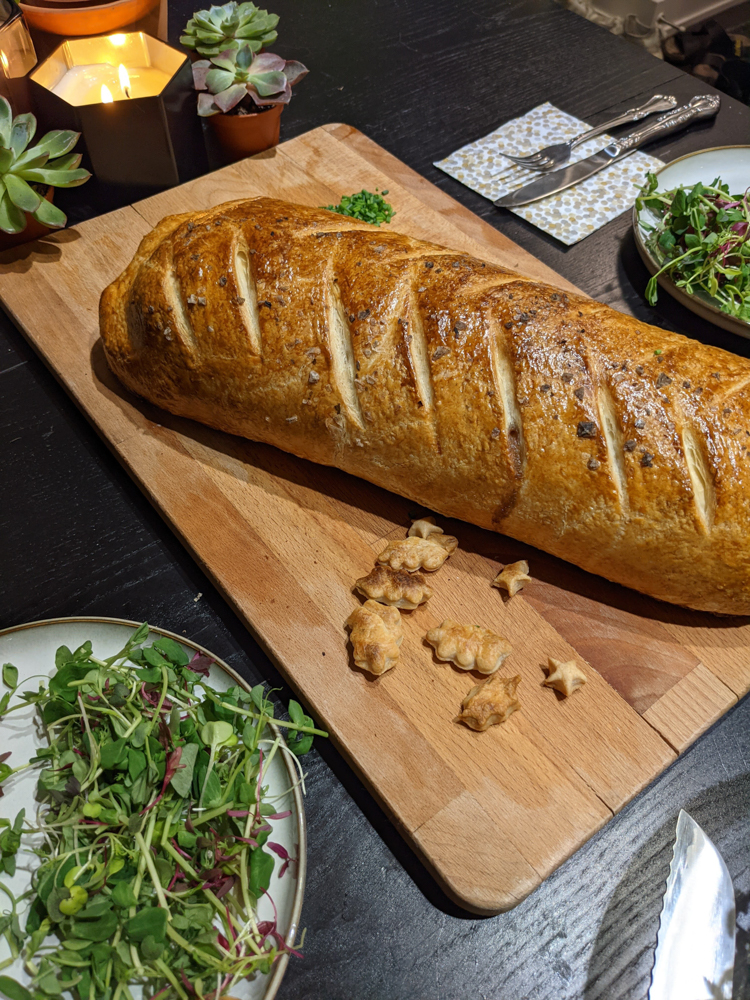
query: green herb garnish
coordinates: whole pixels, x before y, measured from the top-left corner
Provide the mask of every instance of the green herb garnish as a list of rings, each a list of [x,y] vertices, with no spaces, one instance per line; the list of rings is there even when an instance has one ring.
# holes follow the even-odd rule
[[[296,702],[289,703],[290,721],[277,720],[263,686],[216,691],[206,682],[211,662],[203,653],[190,658],[179,644],[166,636],[144,647],[150,629],[144,623],[115,657],[96,658],[89,641],[73,652],[64,646],[57,650],[55,674],[35,692],[24,692],[15,708],[35,702],[49,737],[49,746],[40,748],[27,766],[41,765],[37,787],[38,825],[24,822],[24,810],[0,834],[0,870],[13,874],[18,846],[29,833],[38,837],[27,849],[40,858],[29,891],[17,899],[0,880],[13,909],[0,918],[0,928],[13,956],[0,964],[3,970],[19,956],[32,979],[30,989],[0,974],[0,993],[12,1000],[40,1000],[67,994],[75,1000],[132,1000],[131,988],[140,986],[147,997],[217,1000],[248,974],[269,972],[278,955],[297,952],[282,936],[274,920],[257,921],[256,902],[269,890],[275,854],[283,859],[280,877],[294,861],[284,847],[269,840],[272,821],[286,817],[269,798],[263,776],[277,752],[305,753],[320,732]],[[18,674],[7,664],[3,670],[4,682],[15,689]],[[22,931],[17,908],[21,900],[31,905]],[[293,735],[286,740],[273,732],[271,720]]]
[[[649,174],[636,202],[637,213],[649,209],[656,223],[652,225],[641,223],[648,233],[646,244],[661,267],[648,283],[646,290],[647,301],[653,306],[658,299],[658,276],[666,272],[676,285],[690,294],[701,291],[713,298],[721,311],[750,323],[750,204],[747,191],[742,195],[731,195],[727,184],[716,178],[711,185],[697,184],[687,192],[682,186],[666,192],[657,192],[657,177]]]
[[[355,218],[379,226],[382,222],[389,223],[394,215],[392,206],[384,200],[383,196],[389,193],[387,189],[380,194],[364,190],[349,196],[342,196],[338,205],[325,206],[329,211]]]

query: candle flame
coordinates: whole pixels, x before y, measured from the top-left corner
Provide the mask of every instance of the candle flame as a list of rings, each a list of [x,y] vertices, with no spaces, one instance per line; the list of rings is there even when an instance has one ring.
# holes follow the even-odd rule
[[[106,85],[101,85],[101,103],[113,103],[113,98],[112,93]]]
[[[126,40],[126,35],[123,33],[117,33],[109,36],[109,40],[111,44],[117,46],[121,46],[125,44]]]
[[[121,63],[118,68],[118,74],[120,86],[127,98],[130,98],[130,79],[126,67]]]

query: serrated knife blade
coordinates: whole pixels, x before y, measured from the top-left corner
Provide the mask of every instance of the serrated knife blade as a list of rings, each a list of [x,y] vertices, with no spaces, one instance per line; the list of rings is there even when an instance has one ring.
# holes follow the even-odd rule
[[[731,1000],[735,949],[735,904],[733,887],[727,867],[715,846],[689,814],[681,809],[678,819],[676,837],[662,909],[649,1000]]]

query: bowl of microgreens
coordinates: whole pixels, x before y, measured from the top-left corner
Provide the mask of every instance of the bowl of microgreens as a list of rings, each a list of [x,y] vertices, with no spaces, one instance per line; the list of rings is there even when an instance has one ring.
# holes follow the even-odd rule
[[[141,997],[187,1000],[269,1000],[274,996],[290,956],[301,956],[298,929],[305,875],[304,776],[299,759],[320,733],[296,702],[289,702],[288,719],[277,718],[264,685],[250,687],[227,665],[188,639],[142,624],[100,618],[45,621],[0,632],[3,692],[0,705],[6,751],[0,755],[0,896],[0,995],[12,1000],[137,1000]]]
[[[692,311],[720,327],[750,338],[750,146],[737,146],[702,151],[674,161],[655,174],[649,174],[634,207],[634,230],[638,250],[652,276],[645,290],[650,305],[656,304],[660,286]]]

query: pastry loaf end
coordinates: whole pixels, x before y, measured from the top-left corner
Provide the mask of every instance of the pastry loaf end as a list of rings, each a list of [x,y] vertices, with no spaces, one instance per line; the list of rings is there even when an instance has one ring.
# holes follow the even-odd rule
[[[582,296],[571,295],[473,257],[323,211],[263,198],[224,204],[208,212],[166,218],[145,238],[131,265],[101,295],[100,324],[106,355],[113,372],[133,391],[173,413],[351,472],[440,512],[514,537],[609,579],[669,602],[722,614],[750,614],[750,361],[638,322]]]

